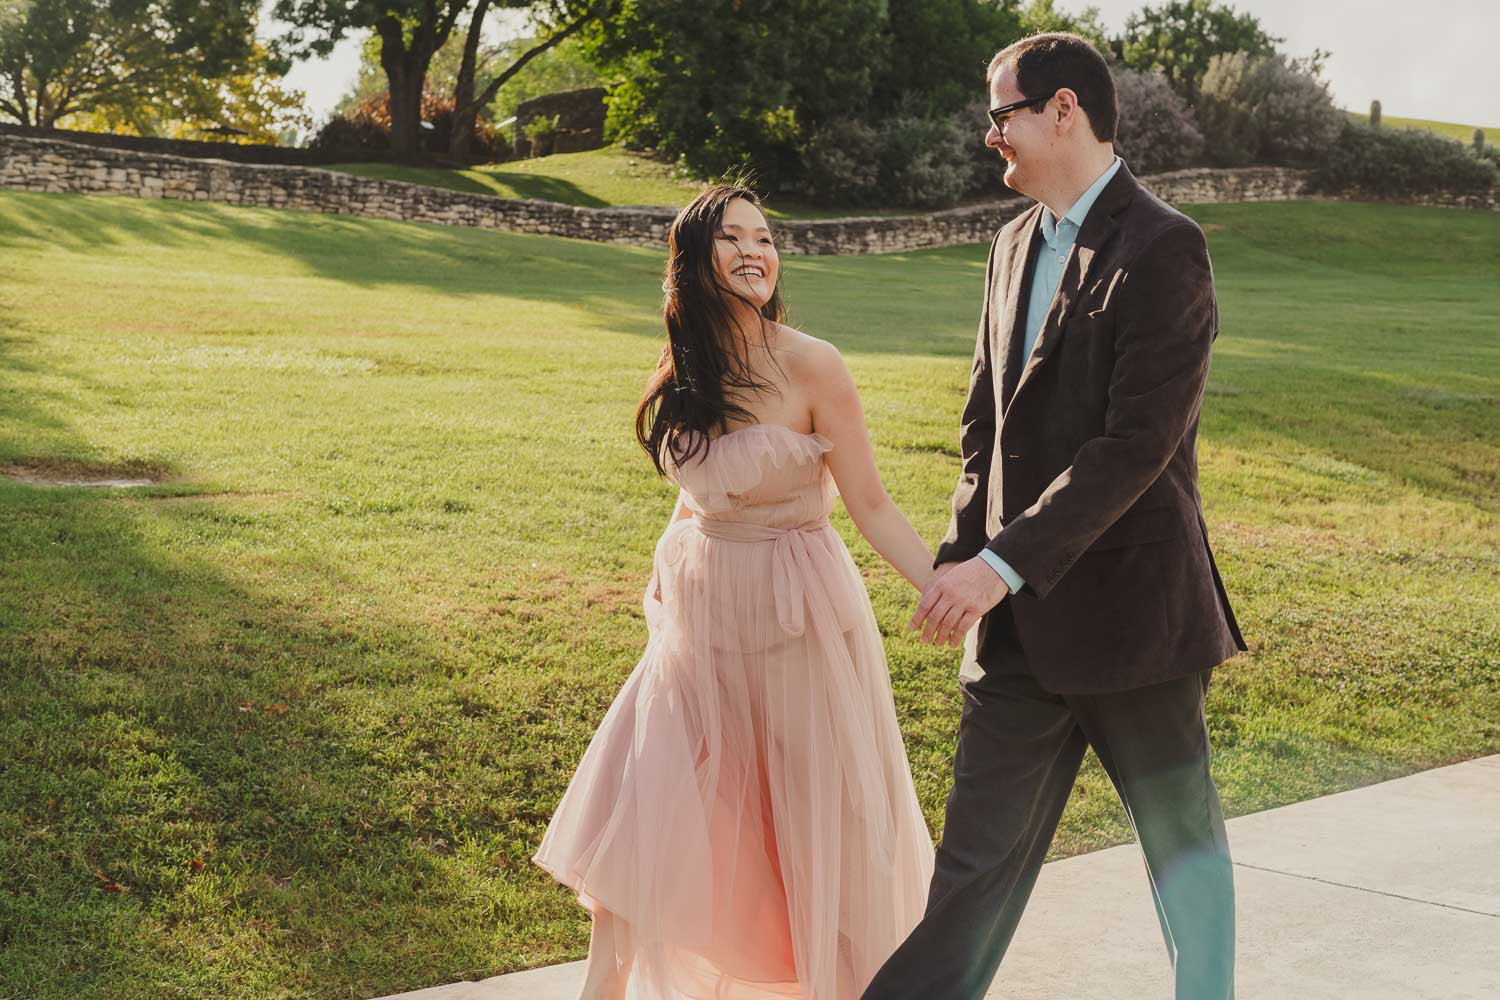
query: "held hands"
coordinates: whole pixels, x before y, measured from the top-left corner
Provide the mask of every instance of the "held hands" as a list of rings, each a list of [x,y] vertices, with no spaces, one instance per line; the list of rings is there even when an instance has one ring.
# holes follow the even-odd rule
[[[922,641],[952,647],[961,645],[967,632],[985,614],[1007,596],[1009,588],[1004,579],[978,556],[963,562],[945,564],[935,571],[909,624],[911,630],[922,630]]]

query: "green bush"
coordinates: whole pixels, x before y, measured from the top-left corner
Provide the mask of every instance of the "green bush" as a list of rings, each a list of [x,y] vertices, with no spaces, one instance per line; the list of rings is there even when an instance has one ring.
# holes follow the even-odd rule
[[[879,198],[880,166],[880,135],[876,129],[861,121],[850,119],[832,121],[815,132],[802,152],[806,173],[805,191],[815,203],[859,205],[872,203]]]
[[[973,133],[954,116],[924,117],[899,115],[885,120],[879,126],[880,158],[880,193],[886,203],[899,206],[932,209],[952,207],[971,189],[975,167],[968,155]]]
[[[1241,52],[1213,57],[1203,78],[1196,118],[1206,143],[1207,158],[1218,165],[1234,166],[1252,163],[1307,164],[1317,162],[1337,137],[1346,117],[1335,105],[1326,83],[1309,67],[1280,55],[1254,56]]]
[[[1343,192],[1394,198],[1434,192],[1472,193],[1487,190],[1497,183],[1496,163],[1475,156],[1468,146],[1423,130],[1377,128],[1346,121],[1338,138],[1311,179],[1312,189],[1327,193]]]
[[[817,130],[801,150],[804,192],[817,204],[865,206],[876,205],[933,209],[953,206],[974,187],[976,167],[971,151],[974,130],[953,116],[926,117],[907,112],[874,124],[854,119],[839,119]],[[995,173],[996,165],[991,161],[988,168]]]
[[[1127,160],[1133,172],[1141,175],[1186,167],[1199,162],[1204,149],[1204,139],[1186,103],[1161,74],[1118,68],[1114,73],[1119,102],[1120,116],[1115,146],[1118,153]]]
[[[965,152],[970,172],[968,194],[982,194],[993,197],[1016,197],[1017,193],[1004,184],[1005,163],[996,150],[986,145],[985,140],[991,124],[987,114],[990,103],[988,99],[977,99],[968,103],[958,117],[958,121],[965,131]]]
[[[561,115],[552,116],[539,116],[530,120],[523,129],[524,136],[530,143],[538,143],[553,137],[560,131]]]

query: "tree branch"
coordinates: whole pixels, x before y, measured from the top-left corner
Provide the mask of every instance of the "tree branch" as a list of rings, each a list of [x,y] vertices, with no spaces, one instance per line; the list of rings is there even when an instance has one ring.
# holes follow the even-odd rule
[[[579,31],[598,15],[598,8],[594,8],[526,52],[488,84],[483,91],[475,100],[473,106],[480,109],[492,101],[502,86],[516,75],[526,65],[535,58]]]

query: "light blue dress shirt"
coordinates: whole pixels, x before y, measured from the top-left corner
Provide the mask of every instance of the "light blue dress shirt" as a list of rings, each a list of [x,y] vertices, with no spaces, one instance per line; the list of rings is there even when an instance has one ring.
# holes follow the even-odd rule
[[[1066,263],[1084,221],[1099,195],[1120,169],[1121,161],[1117,155],[1113,162],[1079,198],[1059,221],[1047,207],[1042,208],[1039,227],[1043,243],[1038,249],[1033,268],[1021,363],[1023,370],[1032,353],[1064,272]],[[980,551],[979,556],[1006,581],[1012,593],[1019,592],[1026,582],[1005,560],[986,548]]]

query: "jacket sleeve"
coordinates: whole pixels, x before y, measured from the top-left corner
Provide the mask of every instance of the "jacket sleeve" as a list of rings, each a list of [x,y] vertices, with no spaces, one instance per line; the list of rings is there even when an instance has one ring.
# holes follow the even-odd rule
[[[1017,570],[1037,596],[1043,599],[1093,542],[1125,513],[1161,474],[1200,409],[1217,319],[1212,273],[1204,236],[1195,223],[1183,222],[1165,229],[1131,264],[1123,281],[1115,331],[1115,362],[1110,378],[1103,433],[1083,443],[1069,467],[1055,477],[1034,504],[1010,522],[986,546]]]
[[[961,416],[960,438],[962,469],[952,501],[952,518],[947,532],[936,553],[934,565],[967,560],[984,548],[988,539],[986,516],[991,462],[996,442],[996,424],[994,374],[990,345],[991,316],[1002,304],[995,301],[996,293],[997,254],[1001,236],[997,235],[991,246],[987,266],[984,302],[974,356],[967,400]]]

